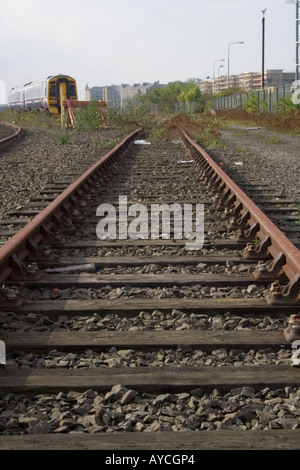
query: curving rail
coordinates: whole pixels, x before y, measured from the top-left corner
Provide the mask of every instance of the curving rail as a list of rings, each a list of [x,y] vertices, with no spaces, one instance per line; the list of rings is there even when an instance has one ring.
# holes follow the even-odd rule
[[[2,122],[0,124],[4,127],[9,129],[13,131],[13,134],[0,140],[0,149],[4,148],[5,147],[9,144],[10,144],[16,139],[20,138],[22,135],[22,129],[18,126],[13,124],[9,124]]]

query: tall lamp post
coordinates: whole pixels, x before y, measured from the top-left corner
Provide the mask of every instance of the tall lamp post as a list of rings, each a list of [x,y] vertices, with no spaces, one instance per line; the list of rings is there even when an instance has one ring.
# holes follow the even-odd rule
[[[227,84],[229,89],[229,83],[230,79],[229,81],[230,73],[230,46],[234,44],[244,44],[244,42],[232,42],[228,44],[228,75]]]
[[[265,17],[266,9],[260,11],[263,13],[262,24],[262,90],[264,90],[265,86]]]
[[[215,89],[215,66],[216,62],[225,62],[225,59],[216,59],[218,60],[214,60],[213,67],[213,92],[217,91]]]
[[[224,67],[224,65],[220,65],[218,68],[218,94],[220,91],[220,84],[219,80],[220,76],[220,69]]]
[[[300,29],[299,25],[300,19],[300,13],[299,8],[300,10],[300,4],[299,0],[287,0],[287,3],[296,5],[296,69],[295,80],[299,80],[300,76],[299,67],[300,69],[299,57],[300,37]]]

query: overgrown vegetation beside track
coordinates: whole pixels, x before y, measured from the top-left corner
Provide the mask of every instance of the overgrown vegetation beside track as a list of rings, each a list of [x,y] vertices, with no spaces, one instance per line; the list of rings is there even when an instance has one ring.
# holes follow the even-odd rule
[[[259,126],[272,131],[276,131],[284,133],[300,134],[300,111],[296,110],[292,110],[276,114],[264,112],[249,112],[245,110],[237,109],[231,109],[233,110],[220,111],[216,114],[217,118],[222,120],[223,124],[243,124]]]
[[[227,125],[240,124],[251,126],[259,126],[269,130],[285,133],[300,134],[300,112],[293,110],[275,114],[263,112],[250,112],[246,110],[236,109],[225,111],[187,114],[183,113],[178,113],[159,115],[150,113],[148,106],[133,104],[124,115],[116,108],[107,108],[105,111],[112,129],[119,130],[125,136],[140,126],[144,125],[146,138],[174,140],[180,138],[178,127],[184,128],[194,140],[209,150],[213,150],[222,146],[221,132]],[[50,130],[59,145],[68,144],[73,133],[92,132],[105,129],[105,123],[94,102],[86,108],[82,108],[75,111],[76,121],[74,128],[61,130],[60,118],[54,118],[47,113],[31,112],[16,113],[9,110],[2,112],[0,118],[2,122],[14,123],[24,128],[45,128]],[[94,141],[96,148],[101,148],[104,140]],[[105,143],[102,148],[111,148],[115,142]]]
[[[58,119],[54,119],[48,112],[36,112],[24,111],[22,112],[12,111],[8,109],[0,113],[0,120],[3,122],[15,124],[21,127],[37,127],[53,129],[60,129],[60,122]]]

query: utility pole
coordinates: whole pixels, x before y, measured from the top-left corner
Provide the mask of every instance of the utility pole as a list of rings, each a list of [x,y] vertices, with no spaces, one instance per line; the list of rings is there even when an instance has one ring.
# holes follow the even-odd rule
[[[262,23],[262,90],[264,90],[265,86],[265,17],[266,9],[262,10],[261,10],[263,14]]]
[[[295,79],[298,80],[299,80],[299,75],[300,77],[299,70],[300,66],[299,61],[299,52],[300,42],[300,38],[299,31],[300,33],[299,23],[300,19],[299,4],[299,0],[287,0],[287,3],[290,4],[295,4],[296,6],[296,70]]]

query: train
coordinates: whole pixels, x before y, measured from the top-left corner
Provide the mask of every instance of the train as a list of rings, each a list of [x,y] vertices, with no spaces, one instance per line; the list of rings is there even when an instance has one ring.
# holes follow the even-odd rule
[[[76,80],[69,76],[60,74],[55,76],[48,76],[46,80],[34,83],[30,82],[21,87],[12,88],[8,95],[8,105],[11,110],[44,110],[48,111],[53,115],[59,115],[61,111],[61,102],[68,99],[77,101],[78,97]]]

